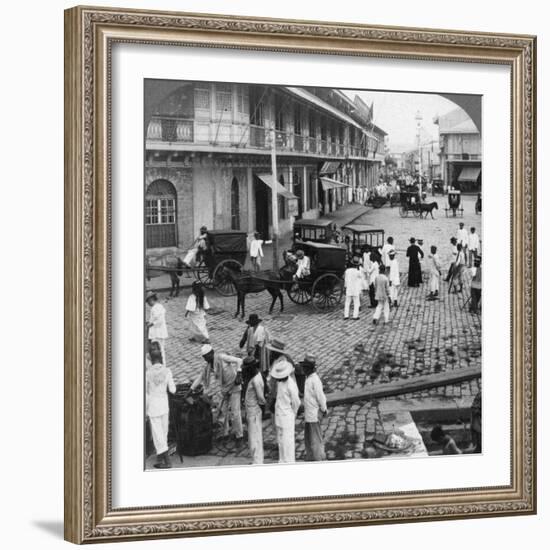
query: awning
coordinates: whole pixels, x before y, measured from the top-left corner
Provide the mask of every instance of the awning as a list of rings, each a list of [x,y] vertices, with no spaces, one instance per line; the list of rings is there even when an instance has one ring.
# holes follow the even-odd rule
[[[335,174],[339,168],[341,164],[341,162],[330,161],[324,163],[320,171],[319,172],[320,175],[327,174]]]
[[[468,167],[463,167],[458,178],[458,181],[477,181],[481,170],[482,168],[478,167],[466,166]]]
[[[330,189],[349,188],[350,186],[341,182],[329,178],[323,177],[320,178],[322,186],[325,191]]]
[[[287,199],[297,199],[298,197],[291,192],[281,184],[279,182],[275,182],[276,185],[275,188],[279,196],[283,196]],[[270,188],[273,188],[273,179],[272,174],[256,174],[257,177]]]

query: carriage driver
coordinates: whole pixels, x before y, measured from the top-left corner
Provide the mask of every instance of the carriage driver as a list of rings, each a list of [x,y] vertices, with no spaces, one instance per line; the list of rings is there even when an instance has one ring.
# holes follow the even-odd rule
[[[296,256],[297,260],[296,264],[297,266],[297,270],[294,276],[294,279],[301,279],[310,275],[310,257],[306,256],[303,250],[300,249],[296,251]]]
[[[201,226],[199,234],[194,241],[192,246],[189,250],[184,258],[183,262],[185,267],[189,268],[193,267],[197,259],[199,252],[203,253],[207,248],[207,226]]]

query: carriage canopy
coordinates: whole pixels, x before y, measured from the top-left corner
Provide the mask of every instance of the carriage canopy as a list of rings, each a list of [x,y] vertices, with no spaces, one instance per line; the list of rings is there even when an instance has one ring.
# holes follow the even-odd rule
[[[336,245],[331,245],[322,243],[306,242],[296,244],[296,249],[303,249],[305,254],[310,257],[311,261],[312,271],[321,272],[344,272],[346,265],[347,248]]]

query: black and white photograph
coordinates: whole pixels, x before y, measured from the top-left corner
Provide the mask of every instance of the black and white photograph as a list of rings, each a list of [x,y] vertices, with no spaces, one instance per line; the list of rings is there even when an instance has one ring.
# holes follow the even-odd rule
[[[144,463],[146,470],[400,458],[417,458],[482,453],[482,172],[482,96],[400,90],[347,89],[179,80],[145,79],[144,84],[144,357],[145,396]]]

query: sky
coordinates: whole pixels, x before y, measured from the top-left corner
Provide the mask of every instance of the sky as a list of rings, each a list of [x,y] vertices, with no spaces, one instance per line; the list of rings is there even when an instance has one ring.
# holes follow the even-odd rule
[[[419,111],[422,117],[421,128],[421,138],[422,142],[439,139],[438,126],[433,123],[433,119],[438,115],[443,115],[457,107],[457,105],[445,98],[436,94],[416,93],[343,90],[345,94],[352,99],[357,95],[370,106],[374,100],[374,123],[388,133],[388,144],[390,152],[399,153],[405,150],[413,148],[417,144],[416,133],[416,115]]]

